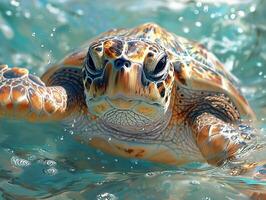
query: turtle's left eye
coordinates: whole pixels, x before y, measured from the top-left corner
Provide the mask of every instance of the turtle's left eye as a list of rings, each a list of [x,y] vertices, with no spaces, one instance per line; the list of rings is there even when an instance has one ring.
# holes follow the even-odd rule
[[[157,62],[151,65],[154,66],[149,68],[148,70],[147,68],[145,73],[147,78],[154,81],[157,81],[163,78],[167,69],[166,67],[167,63],[167,56],[168,55],[165,54],[161,55]]]
[[[167,62],[167,57],[165,54],[158,62],[155,67],[154,71],[152,72],[155,74],[157,74],[164,70],[165,67]]]

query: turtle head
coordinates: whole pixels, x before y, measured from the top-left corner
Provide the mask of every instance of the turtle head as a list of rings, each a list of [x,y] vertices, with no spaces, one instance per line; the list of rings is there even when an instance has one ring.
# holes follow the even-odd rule
[[[167,52],[157,44],[144,40],[120,37],[109,37],[91,43],[84,63],[83,71],[84,79],[83,78],[87,105],[89,112],[101,120],[110,127],[120,130],[124,130],[128,132],[132,131],[137,132],[143,130],[162,122],[169,115],[170,111],[171,92],[174,80],[173,73],[173,67],[168,58]]]

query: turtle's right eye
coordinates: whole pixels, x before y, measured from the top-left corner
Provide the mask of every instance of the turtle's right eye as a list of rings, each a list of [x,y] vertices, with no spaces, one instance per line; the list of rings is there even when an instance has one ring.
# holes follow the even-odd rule
[[[93,75],[97,75],[101,73],[103,71],[101,70],[96,67],[92,57],[90,53],[91,52],[88,52],[86,60],[86,67],[90,74],[91,73]]]

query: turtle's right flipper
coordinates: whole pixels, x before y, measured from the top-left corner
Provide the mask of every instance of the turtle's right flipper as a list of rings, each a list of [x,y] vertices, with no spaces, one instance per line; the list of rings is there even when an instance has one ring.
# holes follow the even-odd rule
[[[32,121],[54,120],[63,118],[66,113],[67,107],[67,94],[65,89],[60,86],[46,87],[44,83],[36,76],[29,74],[28,70],[24,68],[10,68],[6,65],[0,65],[0,117],[20,118]]]

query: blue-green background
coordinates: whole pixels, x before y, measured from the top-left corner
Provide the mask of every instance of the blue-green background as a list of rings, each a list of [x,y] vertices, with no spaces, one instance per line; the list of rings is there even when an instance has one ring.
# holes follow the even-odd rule
[[[241,89],[258,115],[257,127],[264,133],[266,113],[266,22],[266,0],[219,0],[213,1],[157,0],[56,0],[31,0],[13,1],[1,0],[0,5],[0,63],[6,63],[12,66],[25,66],[38,75],[42,74],[50,63],[54,63],[92,37],[111,28],[124,27],[132,27],[145,22],[154,22],[179,35],[201,42],[221,60],[229,71],[235,76]],[[253,189],[258,183],[265,191],[265,182],[252,179],[251,177],[231,177],[225,169],[214,168],[204,164],[193,164],[177,168],[172,168],[135,160],[128,160],[108,155],[75,141],[62,125],[57,123],[33,124],[26,122],[0,119],[0,198],[7,199],[19,199],[23,197],[59,199],[97,199],[101,200],[130,199],[231,199],[247,199],[239,194],[239,190],[246,188]],[[266,159],[265,153],[259,153],[252,156]]]

